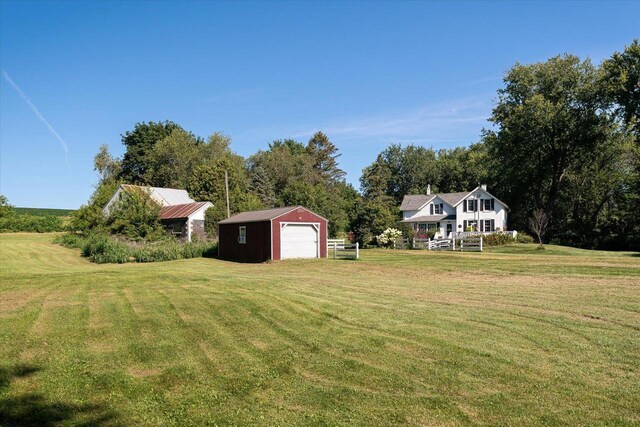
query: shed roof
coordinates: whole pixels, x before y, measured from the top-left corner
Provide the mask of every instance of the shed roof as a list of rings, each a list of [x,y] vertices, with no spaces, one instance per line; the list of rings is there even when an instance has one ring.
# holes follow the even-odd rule
[[[304,209],[318,216],[318,215],[301,206],[292,206],[288,207],[285,207],[243,212],[232,216],[219,222],[219,224],[226,224],[235,223],[252,222],[269,221],[294,210],[300,208]]]
[[[160,213],[160,220],[175,219],[182,219],[187,218],[202,208],[207,205],[211,205],[211,202],[193,202],[195,203],[190,203],[167,206],[162,207]]]

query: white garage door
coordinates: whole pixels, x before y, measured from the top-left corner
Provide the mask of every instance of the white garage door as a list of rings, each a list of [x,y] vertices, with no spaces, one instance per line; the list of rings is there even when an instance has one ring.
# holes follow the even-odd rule
[[[286,224],[281,230],[281,259],[294,258],[316,258],[318,255],[318,233],[316,229],[313,225],[305,224]]]

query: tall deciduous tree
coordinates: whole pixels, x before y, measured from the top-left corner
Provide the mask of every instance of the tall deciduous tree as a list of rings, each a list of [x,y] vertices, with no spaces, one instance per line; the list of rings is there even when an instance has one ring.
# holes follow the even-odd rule
[[[94,170],[100,174],[100,182],[110,182],[116,180],[122,170],[122,163],[120,159],[116,158],[110,153],[107,144],[103,144],[99,147],[99,151],[94,158]]]
[[[638,138],[640,138],[640,44],[636,38],[630,45],[626,47],[622,53],[617,52],[610,58],[603,62],[601,70],[601,81],[603,93],[608,101],[612,102],[617,111],[628,125],[633,128]]]
[[[172,131],[170,135],[156,143],[150,151],[148,155],[148,167],[145,177],[145,181],[152,186],[184,189],[187,185],[195,167],[202,163],[204,158],[203,153],[205,146],[199,142],[193,134],[182,129],[177,128]]]
[[[147,173],[149,168],[149,155],[154,146],[160,141],[170,135],[175,129],[183,129],[175,123],[169,121],[161,122],[145,122],[137,123],[132,131],[128,131],[122,135],[122,142],[126,147],[126,151],[123,157],[122,164],[122,170],[119,178],[127,183],[136,184],[150,184]]]
[[[527,65],[516,64],[506,75],[504,88],[498,91],[499,97],[497,106],[493,110],[491,121],[497,125],[499,130],[486,132],[485,139],[489,146],[490,155],[494,161],[495,171],[499,189],[498,196],[510,202],[513,214],[511,218],[522,227],[526,227],[526,219],[533,209],[542,209],[549,218],[551,229],[557,214],[556,209],[571,169],[585,159],[585,154],[599,149],[608,142],[607,137],[612,125],[610,117],[603,113],[603,106],[598,101],[597,75],[595,67],[588,61],[582,61],[574,55],[556,56],[546,62]]]

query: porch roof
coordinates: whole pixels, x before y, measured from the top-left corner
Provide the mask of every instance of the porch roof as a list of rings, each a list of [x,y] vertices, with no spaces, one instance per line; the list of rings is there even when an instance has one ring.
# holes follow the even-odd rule
[[[400,221],[403,223],[419,223],[436,222],[450,220],[455,220],[457,215],[430,215],[428,216],[423,216],[412,218],[407,219]]]

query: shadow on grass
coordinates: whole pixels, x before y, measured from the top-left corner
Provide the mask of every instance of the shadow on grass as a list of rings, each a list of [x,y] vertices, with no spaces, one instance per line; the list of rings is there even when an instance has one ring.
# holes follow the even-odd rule
[[[40,371],[39,367],[31,365],[20,364],[10,368],[0,367],[0,426],[53,426],[63,422],[70,423],[77,426],[98,426],[114,420],[115,416],[100,405],[85,404],[81,405],[47,400],[42,394],[34,393],[25,393],[18,395],[12,395],[8,392],[12,382],[18,379],[28,377]]]

